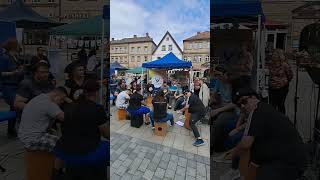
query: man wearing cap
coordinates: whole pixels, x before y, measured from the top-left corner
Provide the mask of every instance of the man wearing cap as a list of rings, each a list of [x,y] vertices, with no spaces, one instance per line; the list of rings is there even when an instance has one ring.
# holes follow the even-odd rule
[[[190,114],[190,126],[193,132],[196,139],[196,140],[193,144],[193,145],[198,147],[199,146],[205,145],[205,143],[203,139],[201,137],[197,127],[196,128],[196,123],[200,120],[205,117],[206,110],[205,112],[205,107],[199,97],[194,94],[189,90],[185,90],[184,93],[185,96],[188,97],[187,104],[184,109],[188,109],[188,111]]]
[[[293,125],[289,118],[277,111],[270,105],[259,100],[256,93],[252,89],[247,88],[238,90],[235,96],[234,101],[237,105],[243,108],[249,115],[249,116],[243,138],[236,148],[227,155],[227,158],[235,158],[241,156],[242,152],[250,150],[250,155],[251,163],[258,164],[256,180],[295,180],[303,173],[306,162],[306,150],[303,141],[298,132]]]

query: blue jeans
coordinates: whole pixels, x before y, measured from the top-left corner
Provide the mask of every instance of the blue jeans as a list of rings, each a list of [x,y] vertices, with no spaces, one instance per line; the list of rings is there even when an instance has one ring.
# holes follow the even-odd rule
[[[156,120],[156,122],[165,122],[170,121],[172,126],[173,124],[174,126],[174,119],[173,114],[169,113],[166,114],[168,115],[164,118]],[[154,117],[154,112],[152,111],[150,111],[150,119],[152,127],[154,127],[154,119],[153,115]]]
[[[224,145],[227,150],[229,150],[237,146],[237,145],[241,140],[243,136],[244,133],[244,129],[240,131],[232,136],[228,136],[224,143]],[[229,124],[226,124],[225,129],[225,133],[227,134],[232,131],[232,130],[236,128],[237,120],[237,119],[234,120],[227,123]]]
[[[10,111],[15,111],[14,104],[15,98],[16,96],[17,86],[8,86],[4,85],[2,88],[2,94],[3,98],[5,101],[10,107]],[[15,127],[16,125],[16,117],[14,117],[8,120],[8,134],[15,133],[16,129]]]
[[[127,109],[127,110],[131,115],[135,116],[136,115],[140,115],[147,114],[151,111],[150,110],[149,108],[145,106],[141,106],[139,109],[135,110]]]

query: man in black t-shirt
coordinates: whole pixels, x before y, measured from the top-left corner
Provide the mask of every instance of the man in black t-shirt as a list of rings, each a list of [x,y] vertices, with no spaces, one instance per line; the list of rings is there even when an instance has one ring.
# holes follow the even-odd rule
[[[250,149],[251,155],[251,162],[258,165],[256,180],[296,180],[303,172],[307,158],[305,146],[298,132],[293,125],[289,118],[275,110],[271,105],[259,101],[255,92],[248,88],[238,90],[235,96],[234,101],[237,105],[243,107],[246,112],[250,114],[248,120],[244,136],[236,148],[229,154],[227,158],[236,158],[237,156],[241,156],[241,152],[246,151]]]
[[[141,88],[140,86],[137,86],[134,93],[130,96],[129,105],[127,109],[127,110],[130,114],[134,116],[135,115],[147,115],[150,111],[150,109],[149,109],[144,101],[143,96],[140,94]],[[147,122],[147,117],[144,119],[146,119],[145,124],[148,125],[149,125],[149,122]],[[143,105],[145,106],[142,106]]]
[[[184,109],[188,109],[188,111],[190,114],[190,126],[193,132],[196,139],[196,140],[193,144],[193,145],[198,147],[199,146],[205,145],[205,143],[203,139],[201,137],[197,127],[196,128],[196,123],[200,120],[205,117],[206,110],[205,112],[205,107],[199,97],[193,94],[192,94],[190,90],[185,90],[184,93],[184,95],[188,97],[187,104]]]

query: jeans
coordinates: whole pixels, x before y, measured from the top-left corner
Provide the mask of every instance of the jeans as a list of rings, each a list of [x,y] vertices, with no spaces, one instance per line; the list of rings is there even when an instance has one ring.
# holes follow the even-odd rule
[[[14,104],[17,88],[16,86],[3,86],[2,89],[2,94],[5,101],[10,107],[10,111],[15,111]],[[7,129],[8,134],[11,134],[16,132],[15,125],[16,127],[16,118],[13,118],[8,120],[8,131]]]
[[[149,108],[145,106],[141,106],[139,109],[135,110],[127,109],[127,110],[131,115],[135,116],[136,115],[140,115],[147,114],[151,111],[150,110]]]
[[[173,124],[174,126],[174,119],[173,114],[169,113],[168,112],[166,117],[161,119],[157,119],[156,122],[165,122],[170,121],[172,126]],[[154,127],[154,120],[155,122],[154,117],[154,112],[152,111],[150,111],[150,119],[152,127]]]
[[[234,121],[237,117],[236,113],[232,111],[228,112],[224,112],[218,115],[217,116],[216,121],[215,119],[214,124],[211,132],[211,137],[213,149],[214,152],[221,152],[225,151],[224,142],[226,139],[228,135],[225,131],[225,128],[229,123]]]
[[[224,143],[224,145],[225,149],[229,150],[237,146],[238,143],[240,142],[242,138],[244,133],[244,129],[240,131],[232,136],[228,136]],[[229,133],[236,128],[237,120],[239,118],[237,118],[232,121],[228,122],[228,124],[226,124],[225,129],[225,133]]]
[[[198,113],[191,113],[190,116],[190,122],[189,120],[190,126],[194,134],[195,138],[201,137],[200,136],[200,134],[197,127],[196,128],[196,123],[205,116],[205,115]]]

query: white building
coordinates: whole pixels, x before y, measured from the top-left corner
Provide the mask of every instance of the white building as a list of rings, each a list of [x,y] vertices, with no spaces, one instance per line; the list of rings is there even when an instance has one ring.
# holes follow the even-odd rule
[[[171,52],[180,59],[182,60],[182,51],[181,49],[169,32],[167,31],[160,42],[157,46],[153,53],[152,58],[154,60],[159,59]]]

